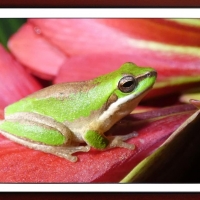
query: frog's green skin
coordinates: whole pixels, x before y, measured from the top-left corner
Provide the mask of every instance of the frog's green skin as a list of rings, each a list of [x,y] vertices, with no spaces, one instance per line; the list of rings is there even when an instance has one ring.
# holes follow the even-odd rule
[[[130,113],[138,104],[143,97],[150,89],[153,85],[156,79],[156,73],[154,69],[150,68],[144,68],[138,67],[132,63],[126,63],[117,70],[108,74],[101,76],[89,81],[57,84],[43,89],[5,108],[5,120],[1,121],[0,125],[0,129],[3,135],[12,140],[30,148],[53,154],[67,159],[73,162],[77,160],[76,156],[70,155],[76,152],[87,152],[92,147],[102,150],[115,147],[122,147],[130,149],[134,149],[134,145],[123,142],[133,136],[133,133],[126,136],[113,136],[107,137],[103,134],[112,127],[119,120]],[[86,143],[86,146],[80,146],[80,143]]]

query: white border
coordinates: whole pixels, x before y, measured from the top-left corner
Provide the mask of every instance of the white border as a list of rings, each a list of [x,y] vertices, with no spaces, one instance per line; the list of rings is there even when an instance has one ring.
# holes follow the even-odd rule
[[[155,8],[157,9],[147,8],[126,8],[120,9],[122,8],[111,9],[101,8],[81,9],[83,8],[75,9],[68,9],[64,8],[54,9],[33,9],[35,8],[29,9],[26,8],[22,9],[12,9],[0,8],[0,18],[28,18],[66,18],[64,17],[71,18],[199,18],[200,14],[200,10],[199,8],[189,9],[185,8],[179,9]]]
[[[200,189],[199,184],[0,184],[0,191],[11,192],[9,191],[18,192],[24,192],[31,191],[36,192],[34,191],[43,192],[170,192],[195,192],[200,191]]]

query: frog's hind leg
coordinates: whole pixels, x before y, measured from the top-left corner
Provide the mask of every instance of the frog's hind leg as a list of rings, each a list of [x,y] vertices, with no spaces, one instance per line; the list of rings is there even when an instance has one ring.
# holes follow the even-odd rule
[[[74,137],[72,132],[63,124],[54,120],[54,119],[34,113],[26,113],[24,114],[18,113],[8,117],[0,123],[0,129],[3,135],[13,141],[28,147],[32,149],[38,150],[56,155],[60,157],[65,158],[73,162],[77,160],[76,156],[70,155],[76,152],[86,152],[90,150],[89,146],[78,146],[74,145],[73,141]]]
[[[66,126],[64,124],[57,121],[50,117],[41,115],[41,114],[30,112],[32,113],[26,112],[20,112],[10,115],[6,116],[5,120],[3,121],[21,121],[23,124],[23,120],[24,122],[28,122],[30,125],[31,121],[32,123],[36,123],[42,125],[40,126],[45,125],[49,127],[53,128],[57,130],[63,135],[67,138],[71,138],[72,136],[71,130]]]
[[[62,158],[64,158],[72,162],[76,162],[77,160],[77,156],[73,156],[72,154],[78,152],[88,152],[90,149],[90,147],[88,146],[67,147],[61,146],[53,146],[36,143],[30,142],[32,141],[25,140],[21,138],[14,136],[16,135],[8,134],[7,132],[3,131],[1,131],[1,134],[5,136],[7,138],[15,142],[23,145],[24,146],[28,147],[32,149],[41,151],[43,152],[52,154]]]

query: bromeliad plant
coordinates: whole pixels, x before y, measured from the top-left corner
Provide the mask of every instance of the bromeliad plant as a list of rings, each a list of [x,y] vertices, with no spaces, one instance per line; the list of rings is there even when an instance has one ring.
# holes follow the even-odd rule
[[[187,162],[194,162],[195,155],[199,153],[198,145],[199,139],[198,132],[199,110],[198,112],[199,102],[194,100],[189,103],[189,99],[194,98],[191,93],[198,95],[198,85],[200,81],[200,47],[200,20],[143,19],[29,19],[8,41],[9,53],[0,45],[0,62],[1,76],[0,116],[3,120],[3,109],[8,105],[42,88],[45,80],[52,81],[52,84],[88,80],[115,70],[125,62],[132,62],[140,66],[149,66],[154,68],[158,74],[157,80],[153,88],[131,115],[124,118],[112,127],[111,131],[113,135],[124,135],[136,132],[137,136],[129,139],[128,143],[136,145],[135,151],[122,148],[116,148],[104,151],[100,151],[93,149],[86,153],[76,153],[79,159],[75,164],[63,158],[30,149],[11,141],[0,135],[1,145],[0,178],[0,182],[137,182],[174,182],[183,180],[185,173],[191,169]]]

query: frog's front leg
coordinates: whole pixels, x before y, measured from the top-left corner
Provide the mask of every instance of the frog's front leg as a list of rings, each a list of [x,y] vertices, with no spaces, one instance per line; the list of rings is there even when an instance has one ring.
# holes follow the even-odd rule
[[[97,149],[103,150],[117,147],[121,147],[133,150],[135,147],[135,145],[134,144],[130,144],[126,142],[123,142],[131,138],[136,136],[138,134],[135,132],[131,133],[127,135],[119,136],[110,136],[106,137],[104,134],[100,134],[98,131],[88,130],[84,136],[84,138],[85,140],[88,145],[93,147]]]
[[[73,162],[77,160],[77,156],[72,156],[73,153],[78,152],[85,152],[89,151],[90,147],[88,146],[78,146],[73,143],[74,135],[70,130],[70,129],[63,124],[57,121],[50,117],[41,115],[36,113],[29,113],[24,112],[22,113],[17,113],[12,115],[6,116],[5,120],[0,123],[0,129],[3,135],[13,141],[33,149],[38,150],[56,155],[67,159]]]

